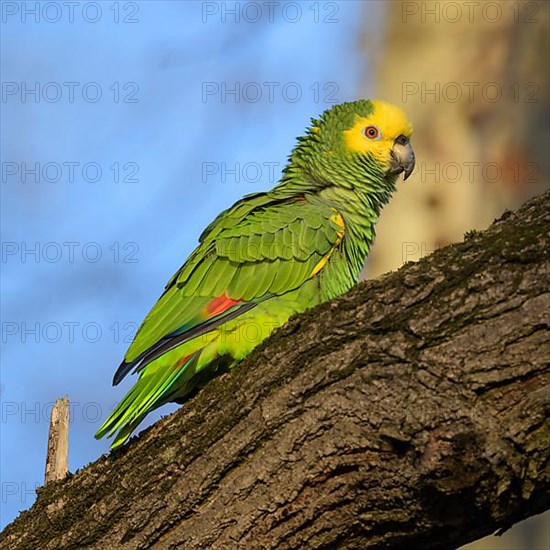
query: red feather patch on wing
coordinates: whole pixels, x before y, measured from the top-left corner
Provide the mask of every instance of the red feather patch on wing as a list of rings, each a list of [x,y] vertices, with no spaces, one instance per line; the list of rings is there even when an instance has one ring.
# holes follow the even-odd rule
[[[206,306],[205,311],[209,316],[215,316],[223,313],[237,304],[242,302],[242,300],[234,300],[228,297],[226,293],[214,299]]]
[[[190,354],[184,356],[176,362],[173,368],[176,370],[180,368],[184,363],[188,361],[192,354]]]

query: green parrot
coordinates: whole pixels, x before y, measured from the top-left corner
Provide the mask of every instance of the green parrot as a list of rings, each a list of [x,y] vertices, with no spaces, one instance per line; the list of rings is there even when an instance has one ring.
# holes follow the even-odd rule
[[[220,214],[201,234],[198,246],[168,282],[162,294],[141,325],[113,379],[116,386],[132,369],[139,374],[137,381],[95,434],[96,438],[117,433],[111,448],[121,446],[149,412],[169,402],[184,403],[213,377],[232,368],[276,328],[284,324],[291,316],[344,293],[356,284],[375,236],[375,228],[381,209],[395,190],[397,176],[403,172],[405,180],[414,169],[415,157],[410,142],[412,127],[404,113],[394,105],[379,100],[360,100],[334,106],[315,119],[293,149],[280,181],[272,190],[248,195]]]

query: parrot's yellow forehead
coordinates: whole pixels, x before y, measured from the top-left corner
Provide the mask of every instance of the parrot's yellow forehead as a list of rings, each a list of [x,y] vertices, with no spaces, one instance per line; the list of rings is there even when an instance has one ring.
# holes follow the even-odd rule
[[[371,152],[378,156],[382,153],[381,148],[383,144],[385,148],[390,143],[392,144],[398,136],[403,135],[408,138],[411,136],[413,130],[412,125],[403,111],[394,105],[383,101],[375,100],[371,100],[373,107],[372,113],[368,117],[357,115],[353,127],[344,131],[344,135],[346,146],[351,150],[364,153]],[[365,129],[370,126],[374,126],[380,131],[380,136],[375,140],[369,140],[365,135]]]

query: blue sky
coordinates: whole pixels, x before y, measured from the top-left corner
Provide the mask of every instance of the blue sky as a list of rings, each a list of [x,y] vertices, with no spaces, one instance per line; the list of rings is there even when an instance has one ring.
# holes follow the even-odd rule
[[[367,22],[360,2],[278,2],[270,14],[263,2],[152,2],[81,3],[70,13],[62,1],[45,3],[33,14],[35,2],[3,2],[2,7],[2,182],[1,186],[2,274],[1,452],[2,527],[34,502],[34,486],[42,484],[51,404],[57,396],[68,395],[72,404],[69,449],[69,469],[76,471],[108,450],[108,441],[96,441],[92,434],[134,381],[130,377],[114,389],[110,382],[134,331],[160,293],[166,281],[191,252],[202,229],[222,210],[246,193],[274,186],[290,150],[310,119],[335,103],[354,99],[373,90],[370,59],[359,51],[360,31],[379,33],[382,7],[371,3]],[[166,407],[148,418],[149,423],[175,408]],[[236,5],[239,19],[230,11]]]

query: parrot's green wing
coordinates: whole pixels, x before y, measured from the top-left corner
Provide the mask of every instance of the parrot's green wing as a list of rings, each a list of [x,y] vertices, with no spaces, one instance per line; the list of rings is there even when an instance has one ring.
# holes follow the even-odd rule
[[[247,197],[219,216],[204,232],[199,246],[168,283],[163,294],[143,322],[113,380],[116,385],[134,366],[139,371],[152,361],[180,344],[207,332],[249,310],[270,297],[283,294],[299,287],[307,280],[321,271],[344,235],[344,221],[336,209],[317,200],[314,195],[275,201],[267,192]]]

